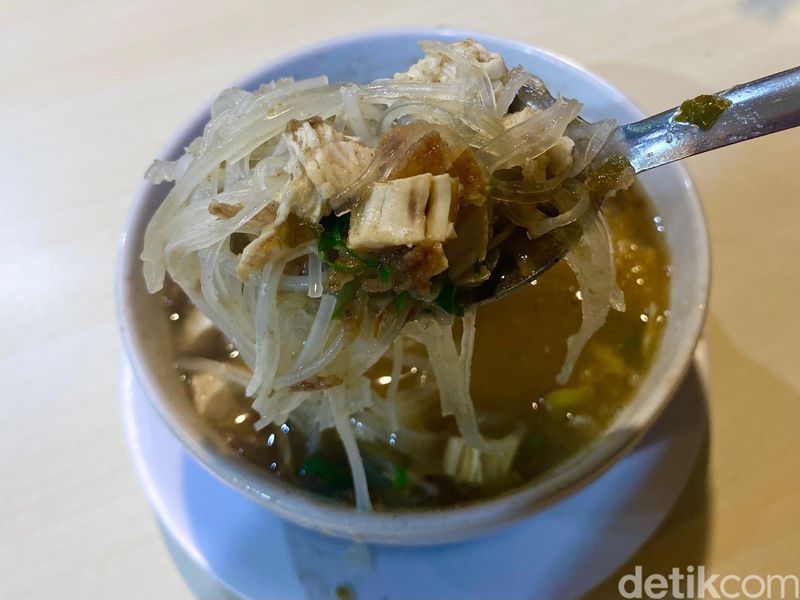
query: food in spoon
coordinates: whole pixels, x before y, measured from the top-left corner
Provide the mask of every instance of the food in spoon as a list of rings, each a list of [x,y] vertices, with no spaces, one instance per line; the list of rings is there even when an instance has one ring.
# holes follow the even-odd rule
[[[663,226],[633,182],[633,171],[624,158],[601,153],[615,122],[588,123],[579,118],[580,102],[543,94],[538,102],[523,104],[516,98],[521,88],[546,90],[542,81],[470,39],[452,44],[421,42],[425,58],[392,78],[364,84],[330,84],[325,77],[271,82],[252,92],[232,88],[221,93],[203,132],[176,161],[156,161],[147,174],[154,183],[175,182],[147,228],[142,256],[148,290],[164,293],[179,354],[178,367],[198,411],[248,460],[305,489],[354,504],[361,510],[443,506],[489,497],[529,481],[589,443],[632,395],[647,368],[667,315],[668,261],[660,236]],[[477,289],[535,272],[540,255],[552,255],[552,246],[562,247],[565,260],[524,290],[479,308],[472,302]]]

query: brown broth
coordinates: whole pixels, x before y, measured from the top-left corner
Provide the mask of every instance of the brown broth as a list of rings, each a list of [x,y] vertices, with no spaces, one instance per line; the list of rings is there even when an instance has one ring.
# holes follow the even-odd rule
[[[565,263],[558,264],[527,288],[479,309],[471,389],[483,433],[502,435],[512,428],[523,431],[521,444],[509,475],[488,485],[461,484],[438,471],[408,464],[402,437],[380,443],[359,443],[365,462],[372,499],[377,509],[428,508],[478,500],[512,489],[537,477],[589,443],[629,401],[647,371],[669,313],[669,259],[662,237],[663,227],[643,193],[635,187],[606,202],[603,209],[615,243],[618,281],[625,295],[626,311],[621,313],[611,310],[606,322],[585,347],[567,384],[560,387],[554,379],[563,362],[567,338],[579,328],[581,308],[576,277]],[[336,500],[353,503],[353,495],[346,458],[335,431],[324,431],[312,455],[306,439],[289,423],[256,431],[254,425],[258,416],[242,393],[229,393],[227,406],[206,418],[232,448],[266,471],[300,486]],[[451,418],[441,418],[433,395],[429,409],[416,416],[418,429],[458,434]],[[183,319],[193,309],[174,285],[164,293],[169,313],[177,314],[176,335]],[[235,351],[221,336],[194,354],[237,362]],[[389,373],[392,364],[383,359],[368,374],[376,379]],[[403,386],[413,385],[429,375],[421,372],[405,377]]]

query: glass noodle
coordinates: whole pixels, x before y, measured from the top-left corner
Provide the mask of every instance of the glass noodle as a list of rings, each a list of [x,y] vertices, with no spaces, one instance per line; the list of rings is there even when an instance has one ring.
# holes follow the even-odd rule
[[[259,417],[258,428],[294,419],[312,440],[328,429],[337,431],[349,461],[357,508],[370,511],[372,505],[357,435],[373,439],[400,434],[414,447],[431,447],[432,434],[415,429],[400,417],[438,389],[441,416],[452,416],[463,446],[492,457],[515,451],[516,444],[489,438],[482,432],[471,397],[470,381],[476,326],[475,308],[447,312],[422,296],[393,295],[373,281],[375,293],[360,292],[346,304],[346,285],[332,285],[332,264],[319,245],[323,218],[346,215],[377,181],[387,181],[420,142],[438,134],[454,156],[473,155],[488,186],[478,202],[497,203],[492,215],[510,219],[498,228],[496,241],[486,240],[489,253],[517,230],[535,238],[577,223],[584,235],[567,257],[583,292],[583,323],[570,339],[559,381],[567,381],[584,346],[606,319],[609,309],[625,309],[615,276],[613,253],[602,214],[589,208],[597,199],[583,181],[614,126],[610,120],[591,125],[579,120],[580,102],[559,97],[549,106],[515,117],[507,114],[522,87],[544,85],[520,67],[509,71],[492,55],[472,54],[455,45],[423,41],[426,58],[404,75],[363,84],[332,84],[324,77],[272,81],[253,91],[227,89],[219,95],[203,132],[176,161],[155,161],[146,176],[155,183],[174,182],[147,228],[142,256],[147,290],[158,293],[168,275],[236,348],[246,369],[205,358],[180,358],[180,369],[212,375],[244,389]],[[350,140],[357,139],[369,161],[333,193],[324,198],[306,163],[296,157],[287,132],[315,116]],[[399,384],[411,361],[427,367],[434,379],[414,392]],[[367,372],[382,358],[392,364],[389,386],[383,391],[373,386]],[[295,244],[274,242],[298,221],[315,234]],[[416,124],[398,145],[380,145],[392,129]],[[423,355],[407,350],[411,343],[425,350]],[[556,214],[536,210],[547,203]],[[457,463],[463,452],[449,448]],[[244,255],[257,257],[243,268]],[[363,429],[355,431],[356,417]]]

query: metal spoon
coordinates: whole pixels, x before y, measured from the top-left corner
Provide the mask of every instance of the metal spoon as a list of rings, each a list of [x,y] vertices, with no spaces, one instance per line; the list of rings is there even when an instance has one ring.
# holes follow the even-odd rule
[[[800,125],[800,66],[725,90],[715,95],[732,102],[709,129],[703,129],[695,125],[673,120],[680,108],[673,108],[639,121],[620,126],[611,136],[602,151],[602,155],[620,154],[626,157],[638,173],[691,156]],[[515,265],[500,266],[488,281],[468,292],[468,301],[481,304],[493,301],[524,286],[540,276],[562,258],[577,237],[573,234],[559,239],[544,240],[537,252],[532,273],[523,275],[518,272]],[[556,101],[543,84],[534,88],[523,88],[518,95],[518,101],[535,108],[545,108]]]

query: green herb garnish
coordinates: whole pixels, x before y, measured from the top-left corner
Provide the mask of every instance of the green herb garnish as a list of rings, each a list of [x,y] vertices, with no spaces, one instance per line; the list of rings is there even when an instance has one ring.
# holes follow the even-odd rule
[[[585,407],[593,399],[594,395],[593,388],[587,385],[555,389],[544,396],[545,405],[548,409],[568,411],[578,410]]]
[[[410,296],[409,291],[402,291],[395,296],[395,306],[397,314],[401,314]]]
[[[395,471],[393,483],[395,489],[401,490],[406,488],[407,484],[407,474],[406,469],[402,466],[398,465],[395,467]]]
[[[449,279],[445,279],[438,295],[434,301],[435,304],[447,312],[456,316],[462,316],[464,311],[463,307],[457,297],[457,288]]]
[[[353,302],[361,285],[361,281],[358,279],[354,279],[344,284],[336,296],[336,302],[332,316],[333,319],[339,319],[342,315]]]
[[[729,100],[716,95],[709,95],[705,94],[685,101],[681,104],[678,112],[674,115],[673,120],[677,122],[689,123],[697,126],[702,129],[706,130],[710,129],[723,113],[733,103]]]
[[[335,261],[323,260],[329,265],[331,269],[338,272],[354,274],[360,274],[374,266],[374,262],[365,259],[354,253],[349,249],[340,249],[338,257]]]
[[[344,246],[349,229],[350,217],[349,213],[338,218],[334,213],[320,219],[320,224],[323,228],[318,244],[319,253],[326,253],[330,250],[340,246]]]
[[[321,479],[332,488],[336,490],[347,488],[351,485],[352,479],[348,470],[336,464],[330,462],[318,454],[315,454],[308,457],[301,465],[297,473],[302,477],[315,477]]]
[[[542,432],[536,431],[529,434],[525,440],[528,449],[534,452],[540,451],[544,446],[545,441]]]
[[[391,278],[393,274],[395,269],[391,264],[385,263],[379,267],[378,276],[379,274],[379,281],[382,283],[387,283]]]
[[[586,178],[584,183],[591,192],[600,198],[604,198],[608,193],[619,188],[621,184],[626,170],[632,169],[630,162],[624,157],[620,155],[612,155],[599,167],[590,173]]]
[[[378,263],[373,259],[362,256],[347,247],[346,243],[350,222],[350,217],[349,213],[339,217],[332,213],[320,220],[323,229],[318,242],[318,251],[321,259],[334,271],[346,273],[361,273],[368,269],[376,267]]]

